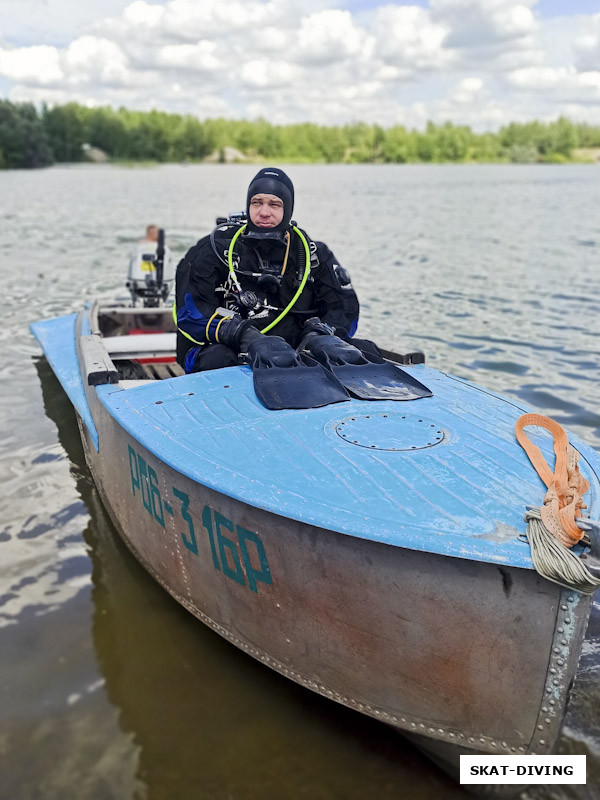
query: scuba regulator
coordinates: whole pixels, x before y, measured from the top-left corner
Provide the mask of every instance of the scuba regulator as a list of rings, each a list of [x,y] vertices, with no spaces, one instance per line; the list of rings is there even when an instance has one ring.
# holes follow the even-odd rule
[[[242,212],[233,212],[227,218],[220,217],[216,219],[217,227],[210,233],[210,241],[213,251],[219,260],[229,268],[230,288],[225,298],[236,306],[236,310],[244,319],[270,309],[281,312],[272,322],[262,329],[261,333],[266,333],[290,312],[303,291],[310,274],[312,264],[311,249],[309,243],[294,221],[290,221],[290,226],[300,239],[304,248],[305,260],[303,272],[296,290],[290,302],[283,309],[275,308],[266,302],[261,302],[255,291],[243,289],[237,277],[233,259],[234,245],[247,226],[247,215]],[[245,273],[257,279],[257,286],[266,296],[275,298],[282,284],[290,248],[291,234],[288,234],[283,266],[281,272],[265,271]],[[231,239],[228,250],[222,255],[216,245],[215,234],[219,226],[236,225],[240,226]]]

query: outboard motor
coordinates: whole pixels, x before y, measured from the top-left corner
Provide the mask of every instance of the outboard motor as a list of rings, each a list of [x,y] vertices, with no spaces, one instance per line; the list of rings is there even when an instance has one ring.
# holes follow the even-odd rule
[[[130,260],[126,285],[130,291],[134,308],[141,299],[144,307],[157,307],[166,301],[174,285],[175,277],[175,263],[171,252],[164,242],[164,228],[158,231],[158,242],[142,241],[133,253]]]

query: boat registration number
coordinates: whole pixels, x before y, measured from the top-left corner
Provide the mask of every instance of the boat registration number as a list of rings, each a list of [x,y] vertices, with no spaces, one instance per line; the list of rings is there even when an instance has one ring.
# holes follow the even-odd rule
[[[201,544],[197,531],[202,528],[209,543],[212,563],[214,568],[230,579],[254,592],[258,592],[258,583],[272,585],[272,578],[265,549],[259,535],[235,523],[208,505],[204,506],[199,518],[202,525],[192,511],[189,494],[176,487],[172,487],[173,503],[161,496],[157,474],[153,467],[129,445],[128,448],[132,494],[142,505],[151,518],[165,529],[165,514],[174,519],[176,526],[181,522],[184,529],[180,535],[187,550],[195,556],[199,556]]]

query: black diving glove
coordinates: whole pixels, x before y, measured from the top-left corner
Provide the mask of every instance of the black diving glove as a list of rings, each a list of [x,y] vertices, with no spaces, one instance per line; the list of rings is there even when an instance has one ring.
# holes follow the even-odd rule
[[[224,344],[229,347],[237,354],[241,352],[246,352],[250,342],[259,337],[263,336],[251,322],[237,314],[230,318],[224,319],[219,328],[218,333],[218,342]]]
[[[324,322],[317,317],[312,317],[305,322],[303,330],[305,338],[310,333],[314,333],[322,335],[334,335],[346,342],[353,344],[352,340],[347,330],[342,327],[334,327]]]
[[[304,323],[303,330],[303,336],[306,337],[307,335],[312,333],[322,335],[332,335],[336,334],[336,330],[331,326],[323,322],[317,317],[311,317]]]
[[[332,336],[342,342],[334,345],[339,349],[340,354],[344,348],[340,348],[343,342],[346,346],[345,352],[349,355],[350,351],[346,349],[348,345],[364,354],[367,358],[374,359],[379,363],[382,359],[382,355],[376,343],[370,340],[364,339],[353,339],[345,328],[339,327],[334,328],[323,322],[317,317],[312,317],[305,322],[304,327],[304,334],[298,350],[308,349],[309,350],[313,347],[320,351],[322,348],[315,340],[317,337],[325,335]],[[350,361],[354,360],[353,356]]]

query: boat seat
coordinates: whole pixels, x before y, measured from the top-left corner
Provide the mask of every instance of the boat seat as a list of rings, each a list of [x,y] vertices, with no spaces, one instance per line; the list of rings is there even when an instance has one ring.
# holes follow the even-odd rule
[[[162,380],[180,376],[186,373],[175,361],[167,363],[142,363],[141,365],[147,377],[152,380]]]
[[[104,337],[103,342],[110,357],[114,360],[128,360],[142,356],[148,358],[158,358],[162,356],[174,356],[176,349],[176,333],[157,333],[155,334],[138,334],[122,336]]]

